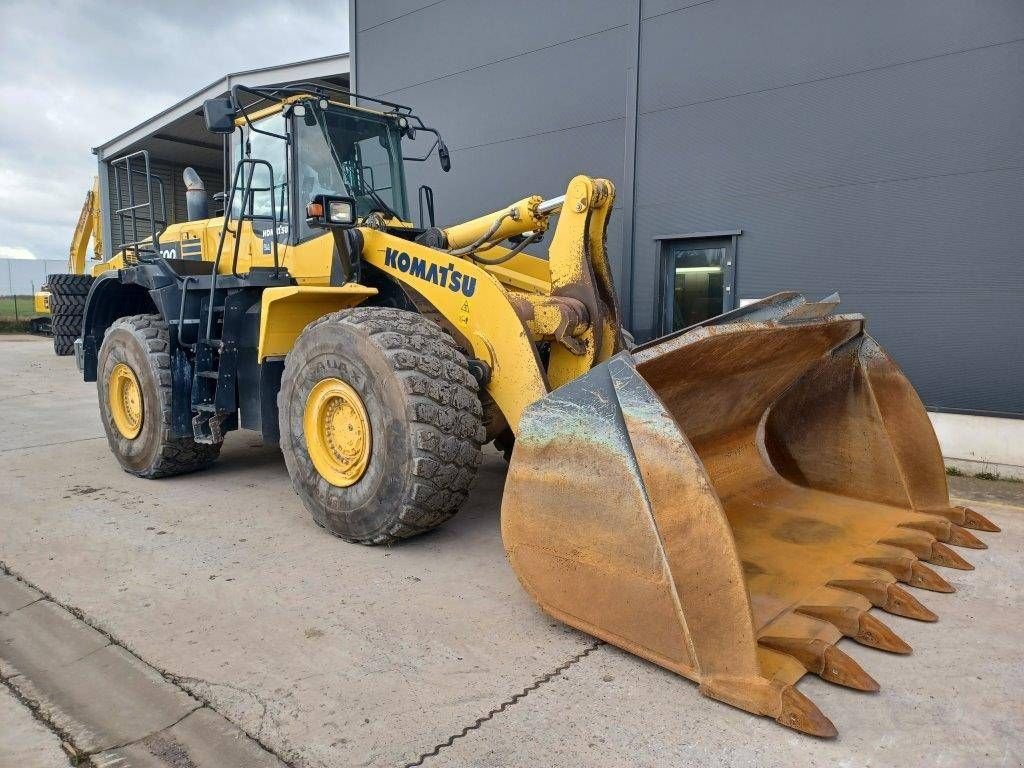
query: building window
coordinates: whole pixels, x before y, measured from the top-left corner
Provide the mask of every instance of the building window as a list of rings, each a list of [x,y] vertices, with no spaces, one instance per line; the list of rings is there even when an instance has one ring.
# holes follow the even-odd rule
[[[659,244],[661,269],[660,314],[660,332],[664,334],[692,326],[736,307],[736,288],[735,284],[738,229],[730,231],[663,236],[656,239]]]

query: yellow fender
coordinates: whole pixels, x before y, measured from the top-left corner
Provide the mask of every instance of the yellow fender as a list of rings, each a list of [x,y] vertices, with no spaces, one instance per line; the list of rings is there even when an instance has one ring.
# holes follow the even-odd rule
[[[328,287],[296,286],[267,288],[262,292],[258,352],[258,360],[262,362],[269,357],[285,355],[293,347],[298,336],[309,323],[329,313],[355,306],[377,293],[377,289],[356,284],[350,284],[342,286]]]

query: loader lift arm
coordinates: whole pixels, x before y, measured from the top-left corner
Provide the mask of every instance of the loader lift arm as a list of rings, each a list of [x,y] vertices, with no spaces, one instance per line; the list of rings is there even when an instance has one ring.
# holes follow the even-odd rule
[[[449,327],[491,372],[488,390],[501,409],[513,433],[525,408],[551,391],[581,375],[624,348],[617,304],[611,281],[604,233],[614,198],[614,186],[607,180],[578,176],[569,183],[566,195],[546,202],[536,195],[519,201],[506,208],[442,231],[447,251],[399,239],[387,232],[361,228],[363,259],[402,283],[444,316]],[[546,260],[497,245],[504,240],[545,231],[556,215],[557,225]],[[541,365],[536,346],[544,341],[551,345],[547,368]]]

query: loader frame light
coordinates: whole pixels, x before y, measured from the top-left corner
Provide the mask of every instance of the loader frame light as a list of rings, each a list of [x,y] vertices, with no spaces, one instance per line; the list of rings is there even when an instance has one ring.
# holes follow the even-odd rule
[[[356,222],[355,209],[355,201],[349,197],[318,195],[306,207],[306,220],[309,226],[324,228],[340,227],[345,228],[354,226]]]

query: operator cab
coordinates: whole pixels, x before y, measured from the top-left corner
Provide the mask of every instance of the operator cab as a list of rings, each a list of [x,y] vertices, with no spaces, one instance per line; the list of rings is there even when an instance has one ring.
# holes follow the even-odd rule
[[[326,227],[361,225],[400,230],[412,237],[422,231],[412,227],[402,162],[427,160],[436,146],[442,169],[450,169],[450,154],[436,130],[426,126],[404,106],[381,101],[392,111],[380,112],[328,99],[326,95],[311,92],[273,93],[252,90],[253,94],[278,103],[265,108],[238,108],[238,94],[233,92],[231,99],[213,100],[204,105],[207,127],[215,133],[230,134],[230,161],[235,167],[233,189],[229,194],[229,219],[250,219],[266,240],[271,234],[280,244],[295,245],[322,234]],[[435,135],[435,141],[423,157],[403,157],[401,143],[403,137],[412,139],[420,129]],[[351,214],[339,220],[324,212],[325,199]]]
[[[266,229],[275,218],[278,223],[277,231],[282,240],[294,243],[322,234],[323,230],[307,223],[306,207],[320,196],[351,199],[357,221],[375,215],[388,224],[399,225],[408,221],[408,206],[406,198],[399,129],[394,120],[386,116],[316,100],[309,99],[243,125],[232,142],[232,158],[246,157],[265,162],[252,166],[248,213]],[[234,193],[230,215],[235,220],[242,214],[248,196],[241,190]]]

